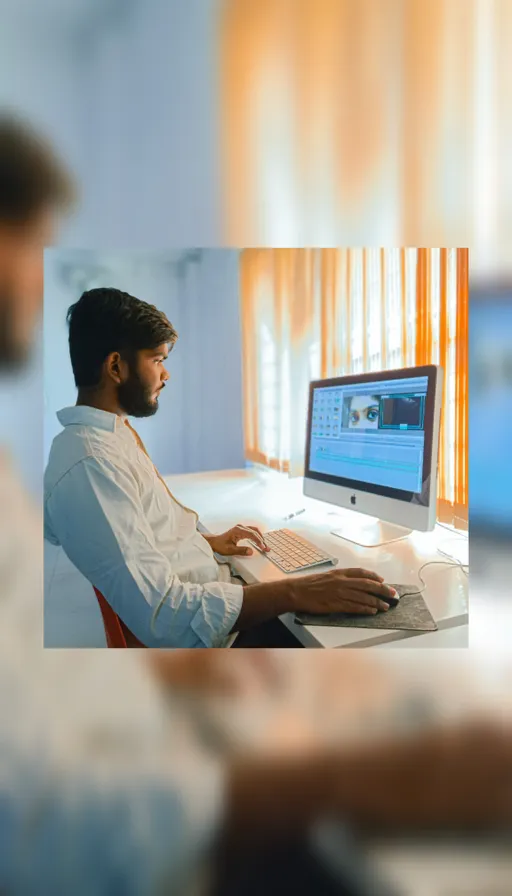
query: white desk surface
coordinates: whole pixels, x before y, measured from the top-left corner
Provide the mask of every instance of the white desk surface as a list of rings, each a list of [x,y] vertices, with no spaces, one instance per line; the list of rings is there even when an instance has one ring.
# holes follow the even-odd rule
[[[452,536],[446,529],[438,527],[431,533],[413,532],[406,540],[375,548],[362,548],[329,533],[345,526],[350,533],[352,513],[302,495],[302,479],[292,479],[273,471],[248,469],[176,475],[165,477],[169,488],[179,501],[197,512],[201,523],[209,533],[221,532],[239,523],[257,525],[263,532],[278,528],[290,528],[338,558],[338,568],[363,567],[375,570],[390,584],[409,584],[421,586],[417,573],[424,562],[443,560],[436,547],[446,550]],[[468,580],[461,569],[440,565],[427,567],[421,572],[426,586],[423,596],[438,626],[438,632],[418,634],[414,632],[296,625],[291,614],[283,615],[282,620],[301,642],[307,647],[415,647],[468,647]],[[247,583],[270,582],[287,577],[282,571],[256,550],[252,557],[233,557],[232,565]],[[291,520],[285,521],[284,516],[304,508],[305,512]]]

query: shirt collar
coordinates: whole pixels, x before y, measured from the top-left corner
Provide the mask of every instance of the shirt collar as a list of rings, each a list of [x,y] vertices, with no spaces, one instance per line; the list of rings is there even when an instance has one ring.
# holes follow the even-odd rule
[[[117,427],[124,425],[124,419],[116,414],[88,406],[82,405],[65,408],[57,412],[57,417],[60,423],[65,427],[69,425],[87,425],[102,429],[109,431],[115,432]]]

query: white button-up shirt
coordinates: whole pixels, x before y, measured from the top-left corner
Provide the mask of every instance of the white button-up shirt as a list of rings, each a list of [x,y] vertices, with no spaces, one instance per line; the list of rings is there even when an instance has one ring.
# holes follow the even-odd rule
[[[148,647],[199,647],[226,646],[233,640],[228,637],[239,615],[243,599],[243,586],[231,582],[229,564],[218,564],[210,546],[197,529],[198,515],[178,502],[171,494],[125,419],[115,414],[86,406],[76,406],[61,410],[57,416],[64,429],[53,441],[44,480],[45,539],[62,547],[73,564],[105,597],[109,604],[138,639]]]

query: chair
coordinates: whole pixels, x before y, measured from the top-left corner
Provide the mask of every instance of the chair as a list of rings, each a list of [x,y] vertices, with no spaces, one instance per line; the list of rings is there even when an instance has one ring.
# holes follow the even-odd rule
[[[101,592],[93,586],[99,605],[102,616],[106,638],[108,648],[141,648],[146,647],[133,634],[110,606]]]

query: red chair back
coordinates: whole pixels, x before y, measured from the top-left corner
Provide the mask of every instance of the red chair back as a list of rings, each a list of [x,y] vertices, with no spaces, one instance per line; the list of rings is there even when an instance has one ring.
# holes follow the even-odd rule
[[[107,647],[112,648],[141,648],[145,647],[132,633],[110,606],[101,592],[93,586],[99,605],[102,616],[107,643]]]

